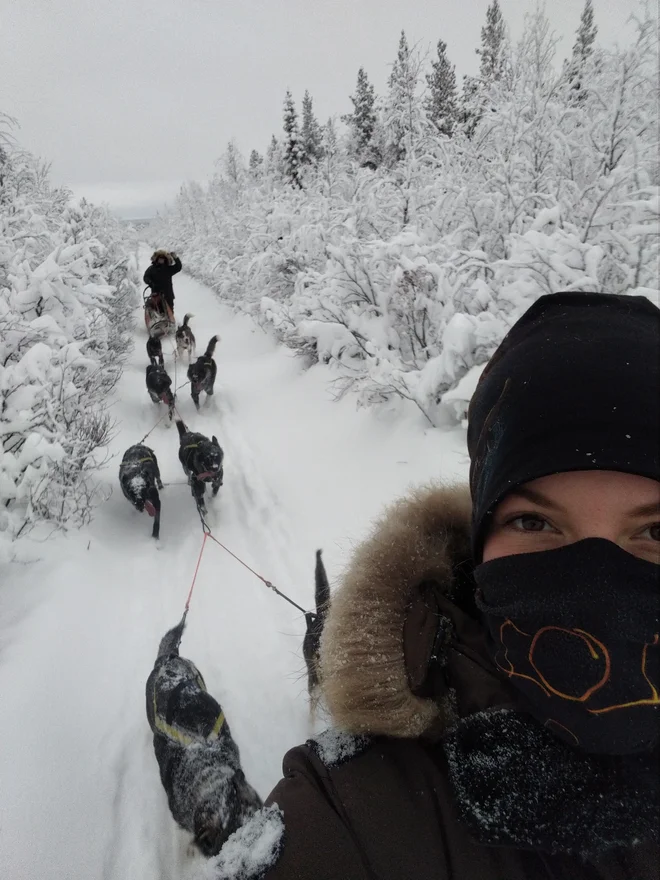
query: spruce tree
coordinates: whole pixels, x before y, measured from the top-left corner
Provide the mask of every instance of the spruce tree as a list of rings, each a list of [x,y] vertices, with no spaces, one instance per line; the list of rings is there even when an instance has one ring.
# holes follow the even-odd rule
[[[257,150],[253,149],[250,154],[249,163],[249,170],[252,176],[254,177],[258,176],[260,172],[264,162],[263,157],[259,154]]]
[[[498,0],[494,0],[487,9],[486,24],[481,31],[481,48],[475,50],[481,58],[479,77],[464,77],[463,93],[461,100],[460,118],[468,138],[472,136],[483,114],[489,88],[502,79],[507,69],[507,39],[506,26],[501,11]]]
[[[437,46],[437,60],[432,61],[432,72],[426,76],[429,92],[425,104],[425,108],[428,120],[439,133],[451,137],[458,114],[457,101],[455,66],[449,62],[446,53],[447,45],[440,39]]]
[[[308,91],[306,91],[303,98],[303,102],[302,106],[303,110],[301,135],[302,137],[302,144],[305,154],[305,161],[314,164],[321,158],[322,152],[322,130],[313,112],[313,101]]]
[[[576,36],[576,40],[573,49],[573,61],[581,67],[593,52],[593,48],[598,31],[598,29],[594,22],[594,16],[592,0],[586,0],[580,21]]]
[[[236,142],[233,140],[228,143],[226,151],[222,159],[222,168],[227,179],[236,184],[240,183],[244,175],[244,161]]]
[[[399,43],[397,58],[393,65],[389,81],[389,92],[386,104],[384,121],[385,131],[385,151],[388,165],[393,166],[404,159],[421,129],[422,113],[421,102],[417,95],[419,72],[419,64],[417,56],[410,50],[404,30],[402,31]]]
[[[322,130],[322,141],[324,156],[334,157],[338,151],[338,138],[334,119],[330,116]]]
[[[374,89],[369,80],[363,67],[358,72],[355,94],[349,97],[355,110],[346,120],[353,131],[355,150],[358,160],[362,163],[377,165],[375,152],[372,148],[372,140],[377,120],[375,106],[376,98]]]
[[[335,194],[335,184],[338,178],[341,161],[339,146],[339,141],[334,120],[331,116],[323,127],[322,132],[322,150],[323,154],[320,166],[321,175],[327,186],[326,194],[332,199]]]
[[[283,177],[282,146],[273,134],[266,153],[265,166],[265,171],[275,179]]]
[[[287,90],[284,103],[284,121],[283,126],[285,134],[284,155],[284,173],[287,180],[293,187],[302,188],[301,170],[306,158],[298,127],[298,118],[291,92]]]
[[[487,87],[501,79],[506,68],[506,26],[500,8],[498,0],[493,0],[487,11],[486,24],[482,29],[481,34],[482,47],[476,51],[481,56],[480,73],[479,77],[482,85]]]
[[[271,166],[277,154],[279,145],[277,138],[273,133],[267,151],[266,157],[269,164]]]
[[[582,83],[585,65],[592,54],[598,30],[594,22],[594,16],[592,0],[586,0],[577,31],[571,59],[568,65],[568,77],[571,88],[571,99],[575,102],[581,102],[587,96]]]

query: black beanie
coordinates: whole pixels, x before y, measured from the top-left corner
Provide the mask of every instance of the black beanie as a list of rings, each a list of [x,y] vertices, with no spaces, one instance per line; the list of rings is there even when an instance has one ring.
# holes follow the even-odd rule
[[[660,310],[645,297],[573,292],[548,295],[539,298],[511,329],[484,370],[471,401],[468,416],[468,448],[471,460],[470,483],[473,507],[473,551],[475,562],[480,562],[487,520],[497,504],[510,490],[526,482],[549,474],[581,470],[614,470],[660,480]]]

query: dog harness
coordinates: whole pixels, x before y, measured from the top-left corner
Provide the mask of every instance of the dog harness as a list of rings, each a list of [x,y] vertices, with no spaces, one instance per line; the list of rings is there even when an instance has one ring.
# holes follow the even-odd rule
[[[189,731],[170,723],[158,712],[157,707],[156,694],[154,690],[153,702],[154,718],[154,726],[157,731],[172,741],[184,746],[188,746],[195,743],[202,744],[208,744],[213,742],[218,739],[225,721],[225,716],[222,709],[217,717],[210,733],[205,737],[193,734]],[[202,682],[197,678],[197,682],[206,693],[206,690]]]
[[[195,474],[195,478],[201,481],[206,480],[210,478],[214,478],[218,476],[218,471],[207,471],[200,474]],[[182,448],[184,451],[189,449],[198,448],[200,444],[196,443],[192,443],[194,444],[189,444]]]
[[[120,463],[120,470],[125,469],[139,463],[153,462],[155,460],[151,456],[139,459],[133,462],[124,462]]]

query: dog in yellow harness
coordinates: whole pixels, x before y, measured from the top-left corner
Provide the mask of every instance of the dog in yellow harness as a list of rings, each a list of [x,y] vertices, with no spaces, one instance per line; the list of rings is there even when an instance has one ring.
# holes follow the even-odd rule
[[[154,520],[152,531],[152,536],[158,540],[160,531],[160,519],[161,503],[158,491],[163,489],[159,468],[155,453],[151,448],[141,444],[137,444],[126,450],[119,468],[119,480],[122,491],[127,500],[140,512],[146,511]]]
[[[189,483],[197,508],[202,515],[207,513],[205,502],[205,483],[211,483],[212,495],[214,498],[223,484],[224,470],[224,453],[216,437],[209,438],[199,433],[189,431],[185,424],[179,419],[175,419],[180,439],[179,458]]]
[[[185,624],[183,620],[161,639],[155,664],[146,684],[146,703],[147,717],[153,733],[154,748],[162,781],[173,817],[180,826],[193,834],[195,844],[205,857],[216,855],[229,835],[235,831],[263,805],[260,797],[246,779],[240,763],[240,756],[221,707],[207,691],[202,675],[193,663],[179,655],[179,645]]]

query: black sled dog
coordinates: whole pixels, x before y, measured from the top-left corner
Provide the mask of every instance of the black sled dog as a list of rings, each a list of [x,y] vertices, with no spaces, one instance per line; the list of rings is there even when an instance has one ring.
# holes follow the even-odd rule
[[[303,655],[307,669],[308,681],[308,693],[313,707],[317,704],[319,693],[319,658],[320,642],[330,599],[330,591],[327,575],[322,559],[322,550],[317,550],[316,555],[315,578],[315,604],[316,612],[305,612],[306,631],[303,641]]]
[[[147,389],[152,401],[157,404],[164,403],[168,406],[170,423],[173,418],[175,403],[175,396],[171,389],[172,381],[164,367],[157,363],[152,363],[146,367],[146,381]]]
[[[187,372],[187,376],[191,384],[191,395],[196,408],[199,409],[199,395],[203,390],[209,398],[214,392],[214,385],[217,373],[217,366],[213,356],[219,338],[217,335],[212,337],[203,356],[199,357],[194,363],[190,365]]]
[[[127,500],[140,512],[147,511],[150,516],[154,518],[152,537],[158,539],[160,530],[160,516],[161,504],[158,490],[163,488],[159,468],[155,454],[152,449],[144,445],[138,444],[128,448],[123,457],[119,470],[119,478],[122,491]]]
[[[162,342],[161,338],[150,337],[147,340],[146,346],[147,354],[152,365],[157,363],[161,366],[164,366],[164,360],[162,348]]]
[[[175,338],[177,351],[177,355],[180,359],[186,352],[188,357],[188,363],[190,364],[191,360],[195,353],[196,341],[195,337],[188,323],[194,315],[188,312],[184,317],[183,324],[178,327],[176,331]]]
[[[262,805],[260,797],[247,781],[240,763],[239,750],[233,738],[221,707],[208,692],[201,674],[193,663],[179,656],[179,645],[185,624],[183,620],[164,636],[160,644],[155,664],[146,684],[146,712],[153,735],[154,750],[171,812],[176,822],[184,829],[193,834],[195,844],[204,856],[211,857],[218,853],[227,838],[247,821]]]
[[[177,418],[176,423],[180,438],[179,458],[189,482],[193,497],[199,510],[203,515],[207,512],[204,499],[206,483],[211,483],[214,498],[223,482],[223,464],[224,454],[215,435],[210,439],[199,433],[190,432],[182,421]]]

